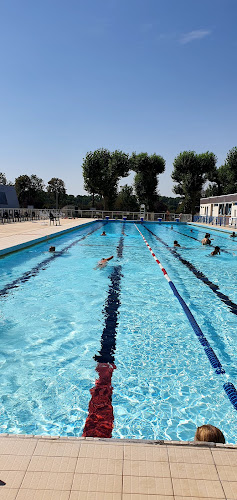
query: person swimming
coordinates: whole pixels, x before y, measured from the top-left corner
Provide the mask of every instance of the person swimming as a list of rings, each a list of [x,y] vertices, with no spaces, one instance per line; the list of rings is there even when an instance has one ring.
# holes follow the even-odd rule
[[[235,232],[233,232],[230,236],[230,237],[235,238],[237,236]]]
[[[55,246],[50,246],[49,251],[50,252],[55,252]]]
[[[209,237],[209,236],[208,232],[202,240],[202,245],[211,245],[211,241]]]
[[[100,269],[104,268],[111,259],[113,259],[113,256],[112,256],[108,258],[102,258],[98,263],[95,269],[101,268]]]
[[[174,240],[174,247],[180,247],[180,245],[177,240]]]
[[[106,232],[104,230],[101,235],[102,236],[106,236]]]
[[[210,255],[214,256],[219,254],[220,256],[220,247],[218,246],[216,246],[214,250],[215,251],[212,251]]]

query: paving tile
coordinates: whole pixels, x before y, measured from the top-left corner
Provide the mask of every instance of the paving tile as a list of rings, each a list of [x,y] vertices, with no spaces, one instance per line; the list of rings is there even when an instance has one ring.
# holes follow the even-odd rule
[[[15,455],[19,456],[24,455],[29,456],[33,453],[37,443],[37,439],[31,439],[4,437],[5,438],[0,438],[0,447],[1,455]]]
[[[79,457],[77,463],[75,472],[82,474],[108,474],[121,475],[122,471],[123,461],[120,459],[93,458]]]
[[[184,496],[184,497],[188,496],[192,497],[209,498],[215,499],[220,497],[220,499],[225,498],[223,490],[220,482],[216,481],[204,480],[202,481],[194,479],[181,479],[173,478],[174,495],[177,496]]]
[[[8,488],[17,489],[19,488],[22,482],[25,472],[26,471],[1,471],[0,480],[6,483],[6,489]],[[5,489],[5,486],[1,486],[0,489],[0,490]]]
[[[123,500],[174,500],[174,498],[173,496],[161,495],[156,495],[138,494],[123,494],[122,499]]]
[[[73,473],[65,473],[43,472],[26,472],[21,488],[29,489],[56,490],[66,491],[71,489],[73,478]]]
[[[111,493],[99,492],[92,492],[76,491],[72,491],[69,500],[121,500],[121,493],[115,493],[109,492]]]
[[[10,489],[5,487],[1,487],[0,490],[0,500],[15,500],[18,492],[18,489]]]
[[[187,479],[211,480],[215,480],[219,481],[219,479],[215,465],[201,464],[174,463],[170,463],[171,474],[172,478]]]
[[[211,450],[209,449],[192,448],[180,447],[171,447],[167,446],[168,451],[169,461],[172,462],[185,462],[189,464],[213,464],[214,462],[212,456]]]
[[[30,461],[30,456],[24,456],[4,455],[0,455],[0,471],[18,471],[23,470],[21,471],[26,471]],[[0,452],[1,454],[1,450],[0,448]]]
[[[128,460],[157,461],[168,462],[168,455],[166,446],[153,445],[149,446],[137,445],[132,445],[128,446],[124,446],[124,459]]]
[[[107,475],[85,474],[83,475],[79,474],[75,474],[72,487],[72,491],[78,490],[84,492],[91,492],[120,493],[121,495],[122,487],[122,476],[111,475]]]
[[[135,476],[166,477],[170,477],[170,471],[169,464],[165,462],[158,462],[139,460],[134,461],[124,460],[123,476]]]
[[[123,446],[119,446],[111,444],[107,444],[93,443],[94,442],[88,443],[82,442],[80,448],[79,457],[93,458],[122,459],[123,459]]]
[[[49,490],[24,489],[20,489],[20,490],[16,498],[16,500],[69,500],[70,492],[71,491],[64,491],[54,490],[54,491],[47,489]]]
[[[64,473],[74,472],[75,470],[77,459],[76,457],[58,457],[32,456],[31,460],[29,464],[28,471],[33,471],[58,472],[66,472]]]
[[[237,482],[235,481],[222,481],[222,485],[224,489],[225,494],[227,499],[230,500],[234,499],[235,500],[237,499]]]
[[[237,450],[212,450],[212,453],[214,461],[216,465],[224,465],[237,466]]]
[[[35,449],[34,455],[49,456],[54,457],[58,456],[59,457],[78,457],[79,452],[81,444],[81,440],[80,442],[72,441],[74,442],[46,440],[48,441],[39,440]]]
[[[195,496],[196,497],[192,496],[193,497],[189,496],[176,496],[175,495],[174,500],[210,500],[209,498],[205,497]],[[220,498],[214,497],[216,498],[210,499],[212,500],[223,500]]]
[[[221,481],[237,481],[237,467],[235,466],[229,466],[217,465],[217,470]]]
[[[123,494],[128,493],[132,494],[133,493],[151,495],[164,495],[173,496],[173,491],[170,477],[169,478],[143,477],[131,476],[123,476]]]

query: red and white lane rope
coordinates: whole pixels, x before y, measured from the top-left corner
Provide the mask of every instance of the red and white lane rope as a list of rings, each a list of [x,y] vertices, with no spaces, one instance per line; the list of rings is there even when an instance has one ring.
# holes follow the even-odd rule
[[[168,282],[171,282],[171,280],[168,275],[167,271],[165,269],[162,265],[158,258],[157,258],[155,254],[149,245],[147,241],[141,232],[138,228],[136,224],[135,225],[135,226],[138,231],[142,237],[146,245],[150,251],[154,259],[159,266]]]

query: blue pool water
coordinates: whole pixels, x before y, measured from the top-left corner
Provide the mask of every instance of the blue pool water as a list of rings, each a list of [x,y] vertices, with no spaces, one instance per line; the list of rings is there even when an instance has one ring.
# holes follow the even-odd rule
[[[237,389],[236,316],[237,292],[237,242],[224,233],[210,230],[213,245],[218,245],[223,250],[220,256],[210,257],[211,248],[201,246],[200,242],[206,232],[205,228],[178,224],[164,224],[146,223],[139,228],[182,296],[226,372],[222,375],[216,373],[195,334],[180,304],[133,223],[126,223],[122,257],[117,256],[116,249],[121,238],[122,222],[112,222],[103,227],[108,235],[101,238],[102,222],[97,222],[52,240],[57,250],[56,256],[48,253],[49,242],[44,242],[0,259],[1,286],[0,337],[1,341],[0,358],[0,431],[12,433],[63,435],[80,436],[83,431],[90,399],[90,390],[94,385],[96,376],[94,356],[101,350],[101,337],[105,322],[105,306],[108,296],[111,274],[116,266],[121,266],[120,300],[119,305],[114,356],[116,367],[112,377],[114,421],[113,437],[130,438],[192,440],[197,426],[208,422],[222,429],[228,443],[236,441],[235,425],[237,413],[223,389],[223,383],[232,382]],[[115,255],[105,268],[94,270],[98,260],[111,255]],[[173,252],[173,242],[176,238],[182,247]]]

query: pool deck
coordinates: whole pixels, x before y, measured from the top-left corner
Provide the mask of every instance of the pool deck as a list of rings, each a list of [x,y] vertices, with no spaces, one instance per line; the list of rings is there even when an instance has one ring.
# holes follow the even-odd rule
[[[237,446],[208,443],[161,441],[126,440],[62,437],[8,435],[0,434],[0,500],[156,500],[237,500]],[[63,230],[70,230],[93,219],[63,219],[60,226],[50,226],[48,222],[25,222],[0,225],[0,252],[6,252],[21,245],[29,245],[34,240],[53,237]],[[211,228],[211,225],[202,225]]]
[[[193,225],[198,227],[209,228],[209,229],[218,230],[224,232],[229,232],[230,234],[234,231],[236,231],[236,229],[234,227],[230,226],[222,226],[224,225],[218,226],[220,225],[207,224],[196,222],[188,223],[188,224],[193,226]]]
[[[47,220],[18,222],[2,224],[0,226],[0,254],[4,254],[17,249],[18,248],[23,248],[30,245],[33,240],[47,239],[56,236],[60,232],[73,229],[85,223],[93,222],[93,219],[89,218],[87,219],[84,218],[80,219],[60,219],[60,225],[54,225]]]
[[[15,436],[1,435],[0,440],[0,461],[1,473],[0,500],[156,500],[178,500],[237,499],[237,448],[230,445],[198,444],[177,442],[150,442],[118,440],[101,440],[93,438],[55,438],[35,436]]]

